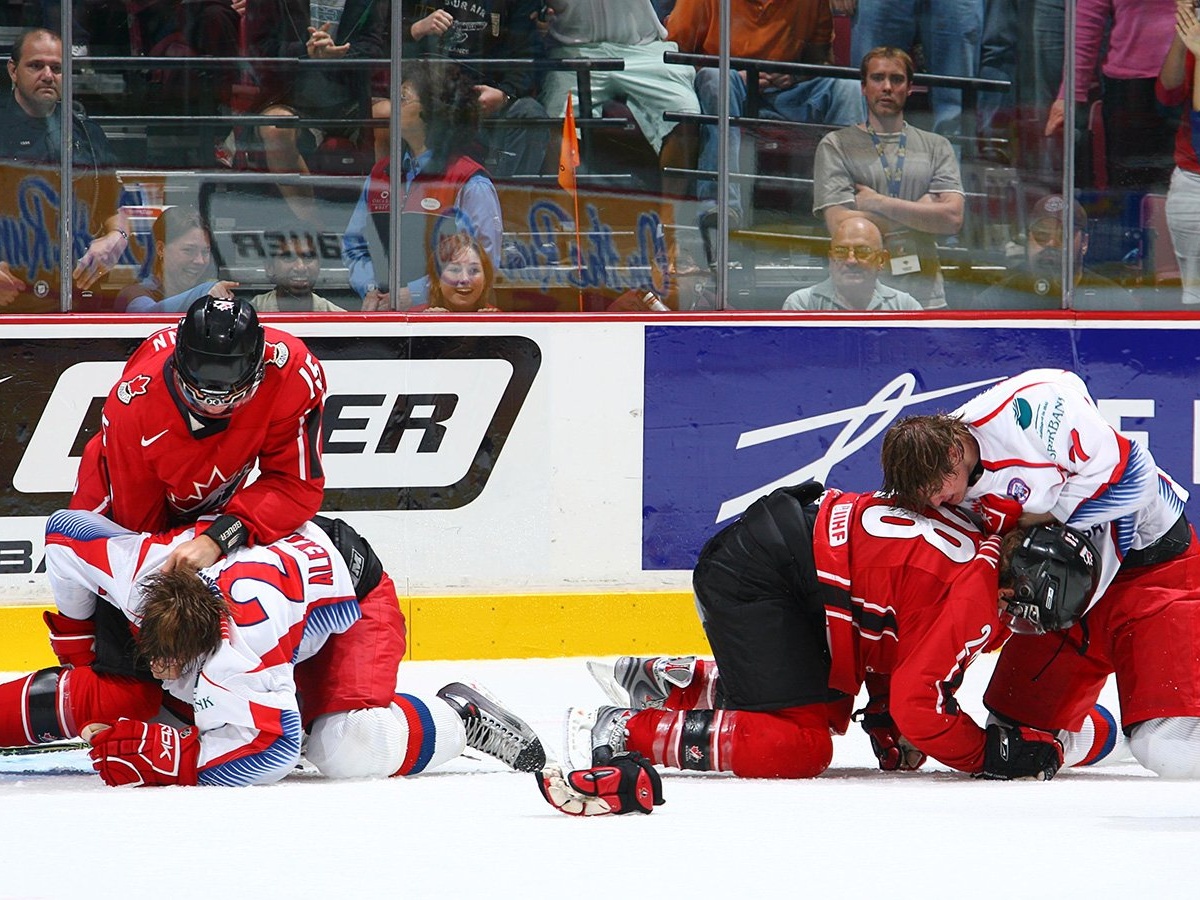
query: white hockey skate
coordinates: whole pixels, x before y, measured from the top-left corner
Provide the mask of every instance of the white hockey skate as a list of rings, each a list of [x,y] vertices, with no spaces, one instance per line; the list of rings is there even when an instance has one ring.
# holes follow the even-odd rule
[[[696,666],[696,656],[679,657],[619,657],[614,664],[591,661],[587,662],[588,671],[615,705],[636,710],[651,708],[661,709],[672,687],[686,688],[693,679]]]
[[[634,709],[612,706],[596,707],[572,707],[568,709],[565,723],[564,746],[567,759],[572,769],[585,769],[599,763],[595,759],[596,749],[603,749],[613,754],[625,751],[627,735],[625,724],[636,713]]]

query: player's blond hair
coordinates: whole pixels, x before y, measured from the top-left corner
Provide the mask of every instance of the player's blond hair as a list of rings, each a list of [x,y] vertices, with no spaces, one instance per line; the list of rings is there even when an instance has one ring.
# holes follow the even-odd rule
[[[202,578],[195,569],[180,566],[169,572],[158,571],[144,580],[141,587],[140,623],[136,642],[139,654],[145,661],[176,664],[182,667],[214,653],[221,644],[223,623],[229,611],[225,598],[210,582]]]
[[[959,417],[944,413],[910,416],[893,424],[884,436],[881,454],[883,489],[897,505],[918,513],[923,510],[961,460],[962,448],[971,437],[966,425]]]

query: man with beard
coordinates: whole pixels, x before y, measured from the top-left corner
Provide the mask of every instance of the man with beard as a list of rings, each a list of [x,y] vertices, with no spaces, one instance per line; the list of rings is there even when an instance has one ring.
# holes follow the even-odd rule
[[[975,300],[974,308],[984,310],[1063,309],[1062,260],[1063,221],[1067,203],[1061,195],[1050,195],[1037,202],[1031,212],[1027,231],[1025,260],[1020,267],[1003,280],[982,292]],[[1084,267],[1084,258],[1088,248],[1087,217],[1081,205],[1075,201],[1072,244],[1075,283],[1070,307],[1077,310],[1116,310],[1137,308],[1137,300],[1130,292],[1116,283]]]
[[[783,310],[834,311],[920,311],[923,307],[911,295],[880,283],[877,277],[889,258],[883,247],[882,234],[876,225],[865,217],[851,216],[842,219],[833,232],[829,252],[829,279],[791,293],[784,302]]]

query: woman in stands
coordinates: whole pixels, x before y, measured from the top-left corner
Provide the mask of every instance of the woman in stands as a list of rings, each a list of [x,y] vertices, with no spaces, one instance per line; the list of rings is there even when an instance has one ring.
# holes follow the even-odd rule
[[[478,160],[479,106],[473,81],[457,65],[433,60],[416,60],[406,63],[400,91],[400,131],[403,142],[401,186],[395,192],[401,199],[401,259],[397,276],[398,290],[395,299],[388,294],[387,259],[390,202],[392,191],[389,160],[383,159],[373,169],[344,233],[342,254],[352,288],[363,298],[363,311],[405,310],[427,305],[431,282],[425,266],[430,250],[441,236],[461,231],[473,237],[489,259],[496,260],[502,232],[500,201],[489,174]]]
[[[152,227],[154,250],[149,274],[142,281],[124,288],[114,302],[114,312],[183,312],[196,299],[209,294],[219,297],[232,297],[232,288],[237,287],[237,282],[211,279],[211,241],[207,225],[197,210],[184,206],[173,206],[161,211]]]
[[[475,239],[464,233],[458,232],[439,239],[435,252],[430,255],[428,271],[430,282],[428,312],[486,312],[497,311],[493,289],[494,270],[491,260]]]

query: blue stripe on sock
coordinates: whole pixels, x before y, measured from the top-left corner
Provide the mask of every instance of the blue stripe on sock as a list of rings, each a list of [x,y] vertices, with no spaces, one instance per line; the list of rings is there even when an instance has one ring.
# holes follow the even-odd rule
[[[398,693],[395,700],[404,712],[411,732],[414,727],[418,727],[421,738],[417,758],[408,769],[407,774],[415,774],[423,771],[432,759],[436,745],[436,729],[431,712],[426,704],[416,696]]]

